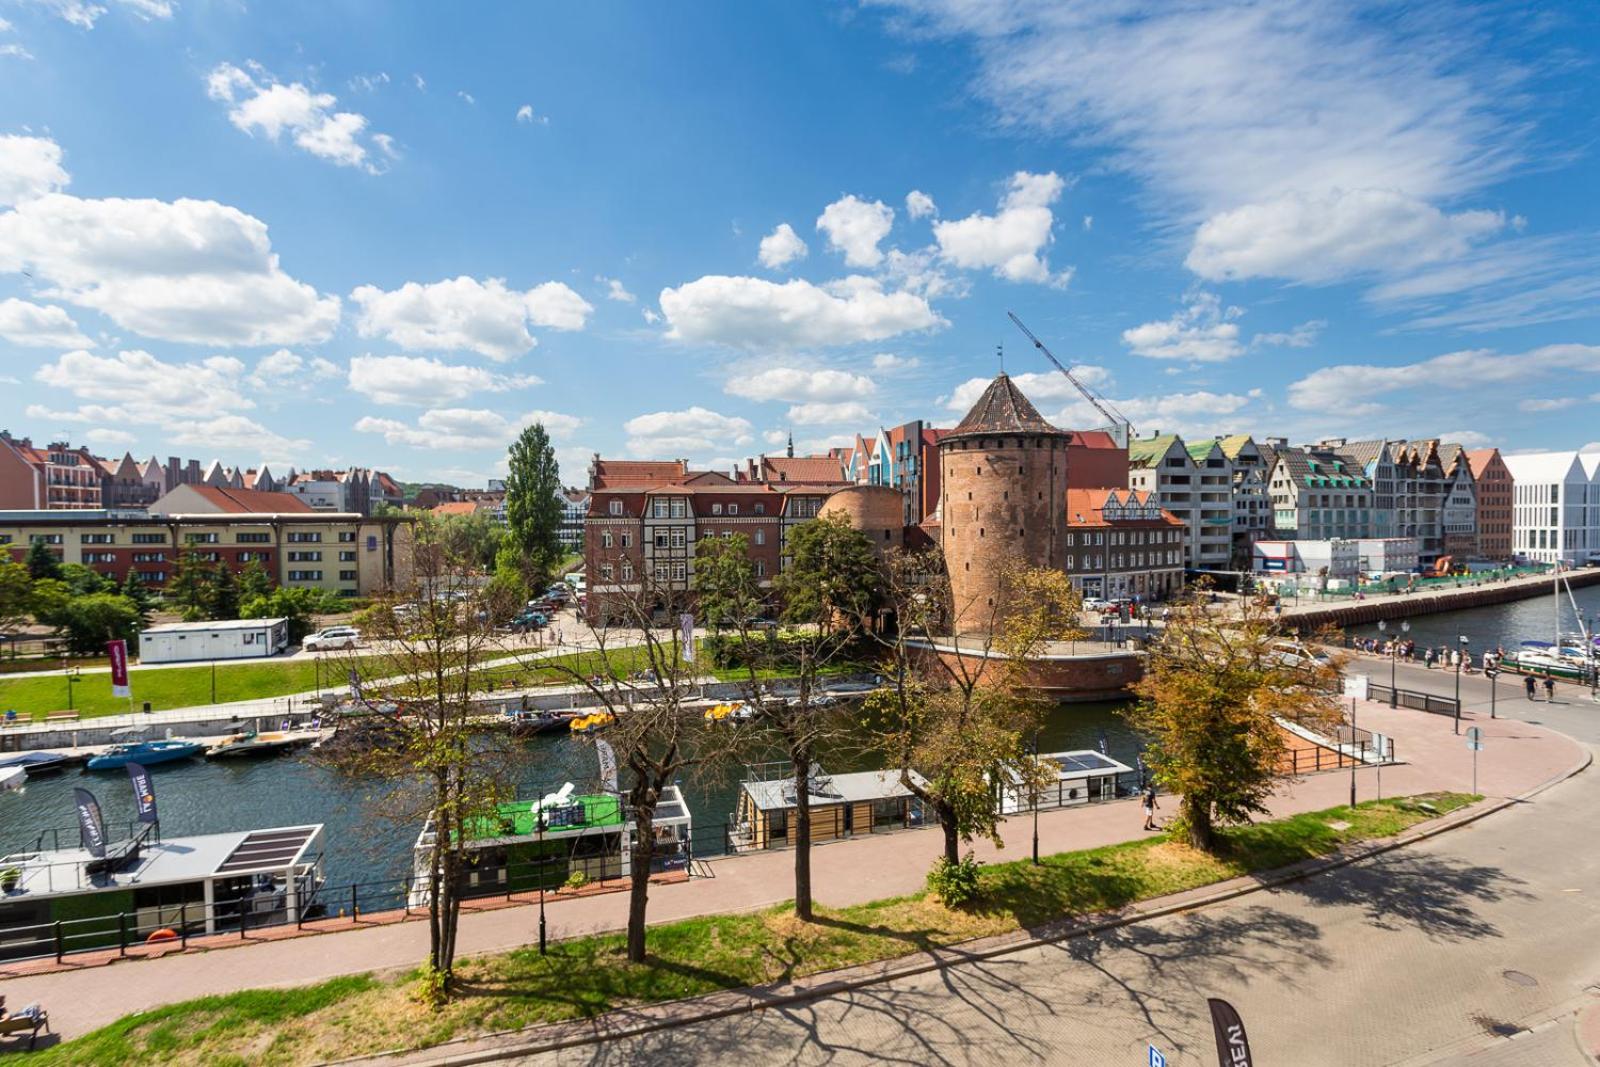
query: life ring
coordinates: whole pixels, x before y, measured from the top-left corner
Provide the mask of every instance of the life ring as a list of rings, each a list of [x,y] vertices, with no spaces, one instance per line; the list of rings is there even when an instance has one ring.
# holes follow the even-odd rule
[[[175,931],[169,928],[159,928],[147,936],[146,943],[151,944],[177,940],[179,936]]]

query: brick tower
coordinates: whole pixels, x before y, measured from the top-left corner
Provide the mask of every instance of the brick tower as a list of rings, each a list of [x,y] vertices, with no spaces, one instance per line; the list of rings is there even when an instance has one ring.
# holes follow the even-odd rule
[[[951,582],[955,608],[954,630],[958,635],[986,631],[1000,593],[1001,568],[1007,559],[1015,558],[1028,565],[1064,567],[1062,532],[1066,511],[1068,434],[1047,422],[1004,372],[996,377],[961,422],[939,440],[941,483],[941,543]]]

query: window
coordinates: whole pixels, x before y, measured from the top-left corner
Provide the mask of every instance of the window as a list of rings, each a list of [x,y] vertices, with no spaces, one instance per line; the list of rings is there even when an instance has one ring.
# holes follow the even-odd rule
[[[320,562],[323,554],[319,551],[289,551],[288,556],[289,562]]]
[[[721,503],[712,503],[710,510],[712,515],[721,515],[723,512],[723,507]]]
[[[623,581],[631,581],[634,577],[633,567],[631,561],[624,560],[621,565],[621,573]],[[610,565],[606,565],[604,569],[609,577]]]
[[[687,563],[679,561],[672,564],[673,579],[676,581],[682,581],[686,580],[687,574],[686,569]]]
[[[247,544],[262,544],[271,542],[271,534],[266,532],[241,532],[236,534],[235,539],[236,543]]]
[[[167,540],[166,534],[162,533],[136,533],[131,534],[131,542],[135,544],[165,544]]]
[[[654,544],[657,549],[664,549],[668,547],[669,541],[669,536],[667,530],[657,530],[654,534]]]
[[[247,551],[238,553],[237,560],[242,563],[255,562],[265,563],[270,562],[271,553],[267,552],[251,552]]]
[[[687,511],[686,501],[682,498],[673,498],[670,502],[670,516],[673,518],[682,518],[686,517]]]
[[[754,545],[765,545],[766,541],[765,536],[765,530],[758,528],[754,534]]]
[[[165,581],[166,576],[164,571],[138,571],[137,574],[140,581],[148,583],[160,583]]]
[[[655,518],[664,518],[668,517],[667,502],[664,498],[653,501],[652,513]]]
[[[290,532],[287,536],[287,540],[292,543],[320,543],[323,535],[319,532]]]
[[[737,503],[730,503],[727,508],[727,512],[730,516],[739,514],[739,507]]]
[[[84,563],[114,563],[116,559],[115,553],[105,552],[89,552],[83,554]]]
[[[754,514],[759,515],[765,515],[765,503],[754,503]]]
[[[339,551],[339,558],[340,562],[355,562],[357,558],[357,553],[352,550]]]
[[[608,504],[608,513],[613,516],[621,516],[623,513],[623,505],[621,500],[611,500]]]
[[[185,542],[188,544],[212,544],[218,542],[219,538],[217,533],[189,533],[185,535]]]
[[[357,570],[340,570],[339,575],[341,581],[355,581],[357,578]]]
[[[671,529],[671,547],[676,548],[681,548],[685,547],[686,539],[686,532],[683,528],[680,527]]]
[[[80,535],[80,543],[87,545],[109,545],[115,543],[114,535],[97,533],[95,534],[84,534]]]
[[[613,547],[613,537],[610,531],[603,531],[601,538],[601,544],[602,548],[609,549]]]
[[[621,535],[621,546],[625,549],[631,547],[631,533],[624,531]]]
[[[135,563],[152,563],[165,562],[166,556],[164,552],[133,553],[132,560]]]
[[[320,581],[322,578],[322,570],[289,570],[288,575],[288,581]]]
[[[216,552],[199,552],[192,555],[197,560],[208,562],[219,562],[221,558],[220,554]]]
[[[654,577],[657,582],[665,582],[669,580],[670,572],[669,566],[664,563],[656,564],[653,571]]]
[[[609,563],[603,563],[600,567],[600,575],[603,581],[610,581],[613,577],[613,566]]]
[[[754,570],[756,577],[761,578],[766,576],[766,569],[765,562],[759,560],[754,562]]]
[[[29,544],[41,543],[52,545],[61,545],[63,540],[63,535],[59,534],[29,534]]]
[[[338,536],[338,540],[343,543],[352,543],[356,541],[357,536],[355,531],[339,531]]]

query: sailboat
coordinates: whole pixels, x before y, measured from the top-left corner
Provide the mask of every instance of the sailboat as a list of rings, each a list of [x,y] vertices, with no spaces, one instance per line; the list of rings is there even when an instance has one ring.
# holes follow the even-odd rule
[[[1565,678],[1586,681],[1594,677],[1597,657],[1600,653],[1600,640],[1586,628],[1583,614],[1578,605],[1559,565],[1553,575],[1554,641],[1529,640],[1521,642],[1518,651],[1507,655],[1503,665],[1508,669],[1522,673]],[[1562,596],[1563,586],[1579,627],[1576,633],[1562,631]]]

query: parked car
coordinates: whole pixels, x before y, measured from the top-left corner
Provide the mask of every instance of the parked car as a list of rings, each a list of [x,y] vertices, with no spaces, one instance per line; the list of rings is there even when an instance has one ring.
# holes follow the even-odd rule
[[[349,626],[338,626],[325,629],[304,639],[302,646],[305,651],[324,651],[353,649],[359,646],[360,634],[356,628]]]
[[[1082,604],[1082,610],[1102,612],[1111,607],[1111,602],[1101,597],[1084,597]]]
[[[1287,640],[1275,642],[1272,647],[1273,653],[1281,662],[1288,666],[1302,668],[1325,667],[1331,664],[1331,658],[1325,653],[1312,649],[1298,641]]]

